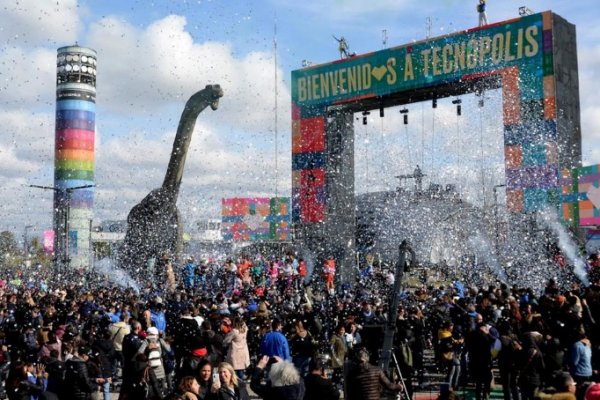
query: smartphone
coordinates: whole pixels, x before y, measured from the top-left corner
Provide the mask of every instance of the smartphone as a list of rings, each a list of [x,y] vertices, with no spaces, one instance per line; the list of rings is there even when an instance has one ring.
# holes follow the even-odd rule
[[[219,379],[219,375],[218,368],[213,368],[213,377],[212,375],[213,382],[217,382]]]

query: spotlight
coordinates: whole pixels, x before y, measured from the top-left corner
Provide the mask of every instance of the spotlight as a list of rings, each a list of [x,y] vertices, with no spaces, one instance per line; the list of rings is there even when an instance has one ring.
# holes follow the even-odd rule
[[[432,101],[432,108],[435,108],[433,109],[437,108],[437,100],[435,97]]]
[[[365,111],[362,113],[363,117],[363,125],[367,125],[367,116],[371,114],[370,113],[369,111]]]
[[[456,99],[452,101],[452,104],[455,104],[457,108],[456,107],[457,116],[461,116],[462,112],[462,108],[461,106],[462,100],[460,99]]]
[[[408,123],[408,109],[405,108],[400,110],[400,113],[403,114],[403,121],[404,125],[407,125]]]

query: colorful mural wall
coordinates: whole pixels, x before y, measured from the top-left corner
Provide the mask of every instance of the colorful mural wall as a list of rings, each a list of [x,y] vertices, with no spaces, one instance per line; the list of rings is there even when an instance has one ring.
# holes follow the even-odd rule
[[[562,191],[561,194],[561,204],[562,218],[565,223],[574,227],[593,227],[600,226],[600,165],[593,165],[579,168],[567,169],[563,170],[560,183]]]
[[[290,230],[291,215],[290,214],[290,198],[278,197],[280,198],[226,198],[222,199],[222,223],[221,227],[223,239],[229,241],[285,241],[291,239]]]

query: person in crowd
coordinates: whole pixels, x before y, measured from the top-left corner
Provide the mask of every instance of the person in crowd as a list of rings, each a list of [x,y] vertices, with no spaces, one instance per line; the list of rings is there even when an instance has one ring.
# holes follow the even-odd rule
[[[226,335],[223,342],[224,346],[228,346],[226,362],[233,366],[237,376],[241,380],[247,379],[246,378],[245,370],[250,366],[250,356],[246,338],[248,332],[248,328],[241,316],[235,316],[233,319],[231,331]]]
[[[179,384],[178,389],[181,394],[180,398],[183,400],[199,400],[200,385],[199,384],[195,377],[191,376],[187,376],[182,378]]]
[[[139,337],[142,331],[140,322],[136,320],[131,320],[131,331],[123,338],[122,347],[123,362],[122,375],[122,384],[119,396],[119,400],[125,400],[132,399],[131,394],[135,383],[136,369],[136,356],[142,344],[142,339]]]
[[[532,331],[524,334],[522,341],[523,348],[521,354],[518,367],[519,371],[518,383],[522,400],[534,400],[540,388],[542,381],[542,375],[545,367],[542,354],[539,345],[543,338],[542,334],[536,331]]]
[[[333,369],[332,380],[340,389],[343,384],[343,370],[348,350],[344,339],[345,329],[344,325],[341,324],[336,327],[334,335],[330,338],[331,352],[331,368]]]
[[[204,359],[204,360],[200,362],[198,376],[197,380],[199,384],[198,396],[197,396],[199,400],[204,400],[209,398],[210,394],[210,390],[212,386],[213,382],[213,367],[211,363],[208,359]]]
[[[167,380],[167,376],[163,362],[163,355],[171,351],[170,347],[163,339],[159,337],[159,330],[155,327],[151,327],[147,329],[145,341],[144,339],[137,351],[138,354],[144,354],[149,367],[152,371],[155,378],[158,389],[159,396],[162,397],[166,391],[168,385]]]
[[[130,334],[131,330],[129,323],[129,317],[127,313],[121,312],[118,322],[114,323],[110,326],[110,331],[114,349],[114,355],[112,365],[112,376],[115,380],[117,377],[119,368],[123,369],[123,341],[126,336]]]
[[[289,345],[287,339],[282,333],[283,325],[282,321],[280,319],[274,318],[271,324],[271,331],[266,334],[263,338],[260,345],[260,355],[270,357],[278,357],[285,360],[291,360]]]
[[[351,366],[346,379],[346,394],[345,398],[349,400],[377,400],[381,399],[380,388],[382,386],[390,391],[399,392],[404,388],[401,384],[392,383],[386,376],[381,368],[374,366],[369,363],[370,355],[367,350],[363,348],[356,351],[356,362]]]
[[[39,368],[32,363],[18,362],[14,364],[9,372],[6,385],[6,390],[9,400],[24,400],[37,399],[44,394],[45,388],[45,380],[47,377],[43,365],[40,365]]]
[[[537,397],[541,400],[577,400],[575,395],[577,388],[577,384],[569,373],[564,372],[557,375],[554,379],[555,380],[554,387],[557,391],[554,393],[546,393],[541,391],[537,393]]]
[[[570,347],[569,351],[568,360],[569,370],[573,378],[578,385],[581,385],[586,382],[590,382],[593,374],[592,363],[592,354],[591,343],[584,332],[580,332],[576,342]]]
[[[258,362],[252,377],[251,384],[251,389],[259,396],[266,400],[300,400],[304,399],[305,389],[304,382],[299,373],[291,362],[276,356],[271,357],[264,355]],[[271,362],[268,379],[266,383],[261,383],[264,371]]]
[[[218,371],[219,379],[214,381],[211,388],[211,399],[220,400],[249,400],[250,398],[244,381],[238,378],[232,365],[226,362],[219,363]]]
[[[65,363],[65,383],[68,383],[63,392],[66,399],[73,400],[91,400],[92,393],[97,390],[98,385],[103,385],[107,379],[100,377],[92,377],[89,372],[88,363],[93,353],[90,347],[84,346],[79,346],[73,357]]]
[[[340,392],[336,388],[334,384],[327,377],[326,371],[327,365],[326,363],[322,358],[316,357],[310,360],[309,365],[309,374],[304,378],[305,390],[304,400],[310,400],[314,399],[325,400],[339,400],[340,396]]]
[[[315,347],[313,338],[309,331],[304,326],[302,320],[298,319],[295,323],[295,331],[289,342],[292,360],[302,377],[306,377],[309,371],[309,363],[315,351]]]

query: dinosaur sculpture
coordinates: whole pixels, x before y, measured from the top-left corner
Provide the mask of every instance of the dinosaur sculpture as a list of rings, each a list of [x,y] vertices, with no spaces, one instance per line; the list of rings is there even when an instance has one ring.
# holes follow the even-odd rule
[[[219,99],[224,95],[220,85],[207,85],[204,89],[194,94],[187,102],[181,115],[166,174],[162,186],[153,190],[138,204],[131,209],[127,219],[128,225],[124,243],[119,255],[119,265],[139,277],[144,275],[148,259],[154,257],[158,258],[164,254],[176,255],[181,246],[181,229],[178,212],[176,205],[178,194],[182,179],[186,157],[198,115],[209,105],[213,111],[218,108]]]

